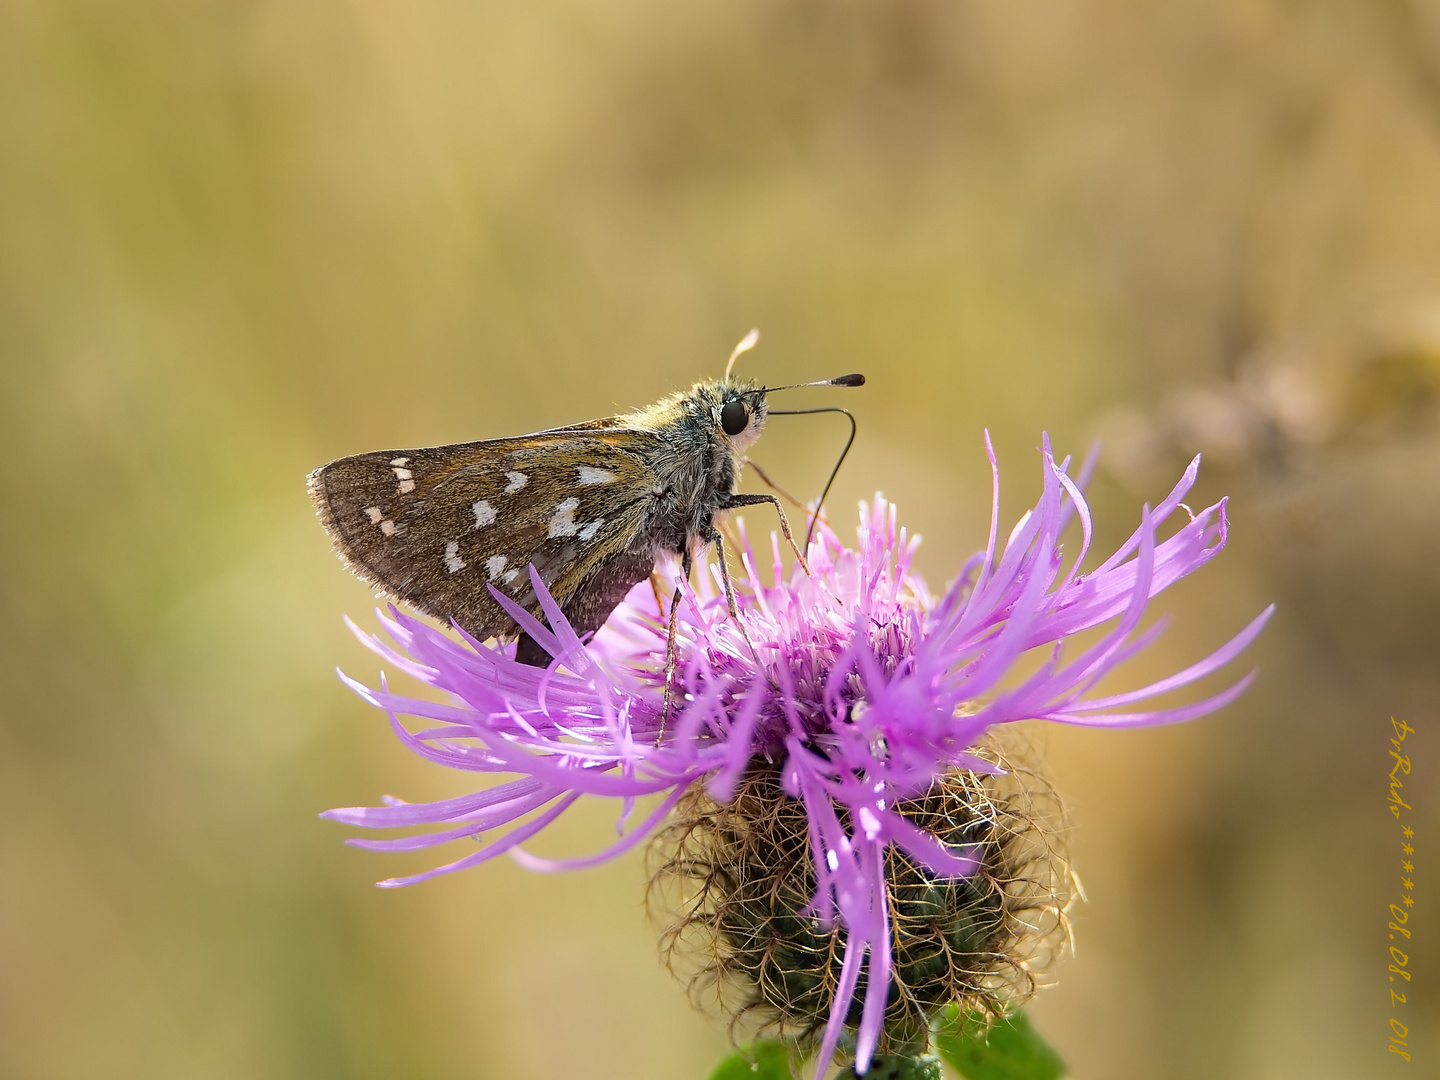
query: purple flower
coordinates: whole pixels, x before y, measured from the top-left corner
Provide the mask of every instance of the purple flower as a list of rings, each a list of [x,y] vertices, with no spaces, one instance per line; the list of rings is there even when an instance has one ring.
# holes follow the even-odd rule
[[[381,882],[394,887],[465,868],[505,853],[538,872],[580,869],[611,859],[646,839],[697,782],[723,804],[754,762],[772,763],[784,793],[804,806],[816,887],[804,915],[841,931],[842,959],[819,1051],[817,1077],[833,1057],[847,1026],[853,1028],[856,1073],[864,1073],[882,1035],[892,968],[886,849],[897,849],[937,879],[963,878],[977,867],[976,852],[938,837],[895,809],[953,771],[998,772],[975,748],[993,726],[1033,718],[1100,727],[1144,727],[1192,719],[1221,708],[1246,690],[1253,671],[1221,692],[1191,704],[1159,709],[1143,703],[1216,672],[1249,646],[1274,610],[1268,608],[1228,643],[1183,671],[1134,691],[1087,698],[1099,680],[1156,639],[1164,620],[1139,628],[1149,598],[1208,562],[1225,545],[1225,501],[1196,514],[1180,503],[1195,481],[1199,458],[1118,551],[1093,570],[1082,572],[1093,532],[1082,488],[1091,463],[1073,480],[1044,443],[1041,499],[998,545],[999,474],[987,435],[994,486],[989,541],[942,594],[932,596],[911,566],[915,545],[883,498],[861,508],[857,547],[847,549],[822,522],[809,555],[811,573],[783,571],[773,535],[773,584],[762,583],[749,543],[740,545],[745,573],[736,577],[740,616],[755,653],[726,609],[713,567],[680,604],[676,708],[662,731],[666,619],[643,582],[589,643],[578,639],[531,570],[550,630],[499,592],[496,600],[557,659],[548,671],[514,663],[507,648],[451,635],[394,610],[380,618],[394,644],[355,631],[376,652],[419,681],[449,695],[443,705],[345,681],[388,715],[399,739],[421,756],[454,768],[519,777],[468,795],[432,803],[332,810],[324,817],[368,828],[439,826],[423,836],[350,842],[379,850],[410,850],[494,832],[478,850],[422,874]],[[589,856],[559,861],[537,857],[520,846],[587,794],[622,798],[617,843]],[[1058,540],[1073,517],[1079,517],[1080,549],[1068,568]],[[1067,658],[1065,639],[1108,623],[1108,629]],[[1031,650],[1043,650],[1033,674],[1006,679]],[[663,796],[640,821],[631,821],[637,798]],[[1163,541],[1156,534],[1181,509],[1183,524]],[[413,730],[401,724],[401,714],[430,723]]]

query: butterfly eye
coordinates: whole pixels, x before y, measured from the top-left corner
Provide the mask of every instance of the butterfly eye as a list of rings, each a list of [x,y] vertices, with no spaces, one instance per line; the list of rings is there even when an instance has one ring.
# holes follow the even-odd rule
[[[721,410],[721,427],[728,436],[737,436],[746,429],[749,423],[749,413],[743,401],[737,399],[726,404]]]

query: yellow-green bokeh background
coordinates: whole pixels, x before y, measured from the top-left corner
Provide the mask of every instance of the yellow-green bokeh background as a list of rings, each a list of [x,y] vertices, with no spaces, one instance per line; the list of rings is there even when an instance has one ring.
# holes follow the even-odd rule
[[[346,830],[315,818],[326,807],[462,791],[466,779],[415,762],[332,673],[377,669],[341,626],[342,612],[367,620],[372,598],[332,557],[304,497],[304,472],[342,453],[521,433],[640,404],[716,370],[750,325],[766,336],[744,365],[772,383],[863,370],[871,385],[841,394],[861,418],[860,439],[833,496],[833,517],[848,524],[856,499],[882,487],[925,538],[921,569],[939,584],[983,541],[989,489],[980,431],[995,433],[1010,521],[1036,494],[1040,430],[1079,453],[1097,432],[1190,423],[1224,450],[1203,471],[1199,499],[1233,495],[1231,549],[1160,602],[1175,624],[1127,683],[1193,662],[1274,599],[1282,610],[1254,651],[1263,676],[1241,704],[1189,727],[1145,732],[1051,731],[1051,762],[1077,818],[1077,861],[1091,899],[1077,914],[1078,951],[1033,1011],[1081,1080],[1389,1077],[1385,905],[1400,894],[1396,829],[1385,808],[1389,715],[1414,724],[1424,937],[1415,941],[1410,1008],[1418,1077],[1440,1060],[1435,988],[1440,975],[1435,717],[1440,682],[1440,440],[1430,409],[1440,377],[1440,6],[1430,0],[949,0],[619,0],[603,3],[0,0],[0,1075],[22,1078],[701,1078],[725,1042],[658,965],[637,856],[566,878],[532,876],[506,862],[409,890],[379,892],[370,882],[425,863],[342,848]],[[1093,487],[1101,544],[1114,544],[1181,470],[1179,435],[1131,453]],[[1202,419],[1256,371],[1288,373],[1271,411],[1320,396],[1325,417],[1266,441]],[[755,456],[789,487],[813,493],[834,453],[838,424],[777,420]],[[612,807],[592,806],[536,846],[552,853],[604,842]]]

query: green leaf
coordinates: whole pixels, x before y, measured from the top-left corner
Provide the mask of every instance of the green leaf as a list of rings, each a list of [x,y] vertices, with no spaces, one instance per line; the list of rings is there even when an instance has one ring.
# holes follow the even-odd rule
[[[791,1080],[788,1051],[780,1042],[772,1040],[762,1040],[733,1052],[723,1059],[710,1076],[710,1080]]]
[[[896,1057],[878,1056],[872,1060],[863,1080],[943,1080],[940,1059],[929,1054],[919,1057]],[[847,1080],[855,1076],[853,1068],[842,1073],[838,1080]]]
[[[1017,1013],[987,1027],[983,1018],[972,1013],[962,1017],[958,1008],[950,1006],[936,1041],[936,1047],[944,1060],[969,1080],[1060,1080],[1065,1074],[1064,1062],[1033,1028],[1024,1013]]]

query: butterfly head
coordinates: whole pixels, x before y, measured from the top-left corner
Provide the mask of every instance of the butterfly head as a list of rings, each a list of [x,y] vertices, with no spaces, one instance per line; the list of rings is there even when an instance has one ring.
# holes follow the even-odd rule
[[[857,374],[832,379],[772,388],[728,375],[724,379],[697,383],[683,399],[692,420],[737,454],[742,454],[758,439],[764,428],[769,414],[768,395],[779,390],[816,386],[858,386],[864,383],[864,377]]]
[[[723,380],[698,384],[692,391],[692,398],[698,406],[698,417],[716,439],[738,454],[742,454],[758,439],[764,428],[768,412],[766,389],[749,381],[728,377]]]
[[[729,358],[723,379],[716,382],[696,384],[691,393],[709,412],[708,421],[715,433],[727,443],[735,453],[741,454],[756,441],[763,430],[768,414],[768,394],[777,390],[822,386],[859,386],[865,383],[864,375],[854,374],[831,379],[771,388],[736,379],[732,374],[737,359],[756,345],[759,339],[759,330],[752,329],[736,346]]]

